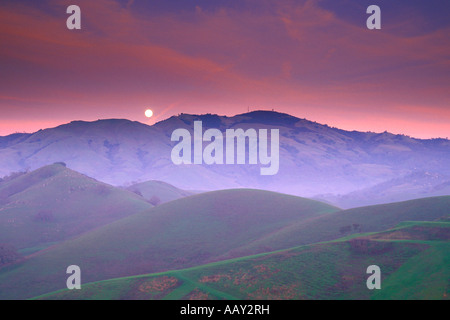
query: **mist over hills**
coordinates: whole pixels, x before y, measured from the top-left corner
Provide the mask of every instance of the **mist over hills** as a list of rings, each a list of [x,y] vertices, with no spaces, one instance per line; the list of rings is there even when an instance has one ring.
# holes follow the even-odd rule
[[[448,218],[450,196],[421,199],[398,203],[357,208],[343,211],[323,203],[298,197],[259,190],[236,189],[208,192],[176,200],[113,222],[37,253],[22,262],[0,269],[0,299],[19,299],[28,298],[64,288],[66,276],[64,269],[71,264],[77,264],[83,271],[83,281],[88,282],[199,266],[203,264],[310,244],[373,232],[386,230],[406,221],[434,221]],[[442,240],[449,239],[447,230],[433,232],[432,236]],[[340,288],[321,287],[321,291],[340,292]],[[307,263],[308,270],[314,270],[315,263],[314,258]],[[345,262],[344,266],[351,268],[352,262]],[[308,261],[291,267],[299,268]],[[369,251],[368,259],[375,258]],[[395,236],[407,236],[397,232]]]
[[[26,248],[28,253],[39,250],[44,246],[63,241],[109,223],[153,207],[143,198],[132,192],[108,185],[67,168],[62,163],[46,166],[0,183],[0,243],[6,243],[20,249]]]
[[[214,190],[230,188],[257,188],[309,197],[324,194],[333,195],[327,199],[373,187],[391,180],[408,177],[417,172],[427,172],[444,176],[450,176],[448,161],[450,157],[450,141],[443,139],[425,140],[387,133],[347,131],[280,113],[267,111],[256,111],[229,117],[208,114],[204,115],[180,114],[150,126],[137,122],[115,119],[90,122],[76,121],[54,128],[42,130],[32,134],[17,134],[0,138],[0,176],[29,168],[34,169],[59,161],[64,161],[70,168],[104,182],[114,185],[128,185],[149,180],[164,181],[184,190]],[[185,128],[193,133],[193,123],[197,120],[203,121],[203,129],[216,128],[221,130],[243,128],[266,129],[280,129],[280,168],[278,174],[271,176],[260,176],[258,165],[173,165],[170,156],[174,144],[170,138],[174,129]],[[427,196],[430,187],[409,190],[413,198]],[[371,204],[370,200],[358,204]],[[404,200],[392,197],[393,201]]]
[[[425,197],[450,195],[450,177],[437,173],[424,172],[418,171],[404,176],[386,181],[371,187],[365,188],[343,195],[316,195],[316,199],[332,203],[342,208],[348,208],[357,206],[361,206],[369,204],[380,204],[400,201],[411,200],[420,197]]]

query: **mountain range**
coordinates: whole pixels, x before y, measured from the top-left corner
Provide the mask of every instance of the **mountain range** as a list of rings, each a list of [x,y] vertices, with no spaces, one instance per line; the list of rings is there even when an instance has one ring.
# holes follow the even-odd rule
[[[280,113],[269,111],[256,111],[229,117],[209,114],[203,115],[179,114],[151,126],[127,120],[113,119],[90,122],[76,121],[54,128],[42,130],[31,134],[15,134],[0,138],[0,176],[27,170],[32,170],[57,162],[64,162],[72,169],[106,183],[118,186],[153,180],[163,181],[184,190],[201,190],[208,191],[230,188],[256,188],[308,197],[319,196],[320,199],[338,203],[347,207],[378,203],[370,198],[359,196],[355,203],[339,199],[343,196],[371,188],[396,179],[412,180],[417,173],[427,173],[447,178],[437,181],[441,185],[449,182],[450,168],[447,163],[450,156],[450,141],[443,139],[425,140],[387,133],[346,131]],[[171,133],[180,127],[193,131],[193,122],[201,120],[204,129],[217,128],[223,132],[227,129],[276,128],[280,130],[280,168],[278,174],[271,176],[260,176],[258,165],[174,165],[171,160],[171,151],[176,143],[171,141]],[[433,186],[406,189],[412,198],[444,194],[448,191],[434,193]],[[391,196],[390,201],[406,200],[401,197]]]

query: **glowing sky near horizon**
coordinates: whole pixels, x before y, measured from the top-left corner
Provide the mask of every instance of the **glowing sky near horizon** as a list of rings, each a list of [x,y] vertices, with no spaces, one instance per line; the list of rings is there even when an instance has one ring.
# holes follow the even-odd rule
[[[31,132],[76,120],[93,120],[111,118],[125,118],[151,124],[180,113],[234,115],[257,109],[275,110],[344,129],[351,130],[401,133],[421,138],[450,137],[450,2],[438,0],[379,1],[353,0],[194,0],[143,1],[95,0],[59,1],[3,0],[0,4],[0,136],[16,132]],[[75,3],[82,8],[82,30],[70,31],[66,28],[66,7]],[[382,30],[366,29],[366,8],[372,4],[380,5],[382,12]],[[155,112],[151,120],[145,117],[144,112],[149,108]]]

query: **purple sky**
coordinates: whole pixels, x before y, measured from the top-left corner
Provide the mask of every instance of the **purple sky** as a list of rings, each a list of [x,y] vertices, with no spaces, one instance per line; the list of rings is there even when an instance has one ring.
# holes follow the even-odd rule
[[[75,120],[91,120],[110,118],[126,118],[151,124],[178,113],[213,113],[231,115],[257,109],[272,109],[349,130],[402,133],[422,138],[450,136],[450,1],[403,1],[325,0],[321,1],[259,0],[215,0],[119,1],[115,0],[77,1],[22,1],[2,0],[0,7],[0,135],[25,131],[30,132]],[[82,12],[82,31],[69,31],[66,27],[66,7],[72,4],[80,5]],[[371,4],[380,5],[382,12],[382,30],[366,29],[366,8]],[[143,116],[146,108],[154,109],[155,117],[149,121]]]

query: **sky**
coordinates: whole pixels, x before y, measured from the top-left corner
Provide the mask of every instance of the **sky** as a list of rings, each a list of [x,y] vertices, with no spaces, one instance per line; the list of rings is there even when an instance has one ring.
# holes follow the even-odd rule
[[[150,124],[180,113],[202,114],[207,113],[231,116],[253,110],[274,110],[343,129],[350,130],[399,133],[421,138],[450,137],[450,2],[439,0],[282,0],[84,0],[56,1],[1,0],[0,8],[0,135],[22,132],[32,132],[77,120],[93,121],[98,119],[123,118]],[[73,3],[81,8],[81,30],[67,30],[67,7]],[[381,8],[381,30],[368,30],[366,8],[373,3]],[[146,109],[154,110],[154,117],[148,119],[143,115]]]

